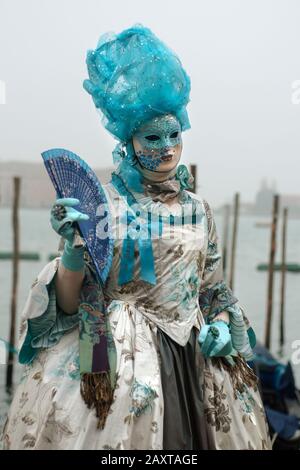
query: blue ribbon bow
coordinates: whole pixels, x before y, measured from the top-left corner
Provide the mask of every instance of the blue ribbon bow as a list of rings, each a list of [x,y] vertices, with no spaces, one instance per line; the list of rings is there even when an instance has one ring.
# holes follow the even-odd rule
[[[126,223],[126,234],[123,242],[119,276],[119,285],[122,285],[133,280],[134,274],[135,246],[138,246],[140,261],[140,277],[142,280],[154,285],[156,284],[156,280],[155,265],[152,242],[152,237],[157,235],[161,236],[162,232],[162,221],[159,216],[155,221],[149,212],[147,215],[147,223],[141,223],[136,219],[140,217],[140,212],[138,212],[134,215],[127,212],[127,214],[121,218],[121,223]]]

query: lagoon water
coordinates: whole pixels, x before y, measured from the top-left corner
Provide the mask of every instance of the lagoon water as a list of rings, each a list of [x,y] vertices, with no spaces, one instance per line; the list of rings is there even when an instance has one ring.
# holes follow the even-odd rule
[[[263,341],[265,326],[265,317],[267,298],[267,273],[256,271],[257,263],[268,262],[270,239],[270,228],[255,228],[255,223],[259,218],[252,216],[241,216],[239,221],[234,288],[234,293],[238,298],[254,328],[258,339]],[[21,261],[18,291],[18,300],[17,309],[19,318],[31,285],[38,273],[47,262],[49,253],[57,253],[58,237],[52,230],[49,220],[49,210],[41,210],[21,209],[20,214],[21,251],[32,251],[40,253],[41,261]],[[282,361],[291,358],[298,342],[300,348],[300,273],[287,273],[286,282],[286,342]],[[12,261],[0,261],[0,338],[8,339],[10,302],[12,285]],[[300,219],[293,219],[288,221],[287,261],[300,263]],[[278,351],[280,294],[280,272],[275,274],[274,291],[274,302],[271,351],[276,355]],[[9,208],[0,208],[0,251],[12,251],[11,212]],[[5,372],[5,365],[0,365],[0,429],[9,400],[4,390]],[[216,215],[216,221],[220,239],[223,231],[223,219],[221,215]],[[299,364],[293,364],[298,386],[300,386],[300,360]],[[280,219],[277,244],[278,250],[276,261],[280,262],[280,245],[281,223]],[[20,375],[20,366],[15,367],[15,383]],[[300,354],[294,355],[300,359]]]

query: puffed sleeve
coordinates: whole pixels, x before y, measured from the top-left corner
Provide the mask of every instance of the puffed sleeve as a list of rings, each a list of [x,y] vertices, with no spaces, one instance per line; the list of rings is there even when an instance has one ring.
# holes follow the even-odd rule
[[[78,312],[72,315],[66,313],[57,305],[54,280],[59,264],[59,257],[47,264],[43,269],[31,287],[24,310],[22,314],[21,335],[19,342],[19,362],[23,364],[30,364],[41,349],[49,348],[57,344],[63,335],[74,328],[78,326],[79,320]]]
[[[207,248],[204,266],[201,277],[201,283],[199,295],[199,304],[206,323],[211,323],[218,314],[224,311],[229,313],[230,325],[233,346],[239,352],[248,360],[252,357],[252,348],[255,344],[255,335],[245,315],[236,298],[224,280],[222,259],[218,235],[215,220],[211,209],[208,203],[204,200],[204,204],[207,220]]]
[[[233,294],[231,290],[224,281],[223,272],[222,258],[219,246],[218,236],[215,221],[210,207],[206,200],[204,203],[207,219],[208,235],[207,248],[204,268],[202,274],[201,285],[199,299],[200,307],[207,323],[209,323],[220,313],[238,302],[238,300]]]

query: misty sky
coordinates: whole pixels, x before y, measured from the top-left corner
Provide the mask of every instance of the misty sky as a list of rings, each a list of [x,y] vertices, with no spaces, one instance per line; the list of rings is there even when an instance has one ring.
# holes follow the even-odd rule
[[[40,152],[51,147],[65,147],[77,153],[93,167],[104,167],[112,164],[111,151],[115,144],[113,138],[102,128],[90,96],[82,89],[82,82],[87,76],[85,61],[86,50],[96,47],[99,35],[107,31],[120,31],[138,22],[149,27],[178,54],[192,81],[191,101],[188,107],[192,128],[184,134],[184,163],[198,163],[198,192],[215,205],[231,200],[235,191],[240,191],[242,201],[252,201],[263,177],[267,177],[270,183],[276,179],[278,191],[285,193],[300,193],[299,181],[300,167],[300,104],[292,104],[292,83],[300,78],[300,2],[296,0],[122,0],[0,0],[0,79],[6,83],[6,104],[0,106],[0,160],[20,160],[41,161]]]

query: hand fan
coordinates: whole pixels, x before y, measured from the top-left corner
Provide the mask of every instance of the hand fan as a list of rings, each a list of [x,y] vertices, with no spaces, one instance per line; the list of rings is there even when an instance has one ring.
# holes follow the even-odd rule
[[[89,215],[89,220],[85,221],[80,221],[76,223],[80,233],[86,244],[88,251],[95,266],[96,271],[103,284],[105,283],[111,266],[113,254],[113,241],[112,236],[110,215],[106,196],[100,182],[91,168],[79,156],[65,149],[50,149],[42,153],[42,157],[46,168],[57,194],[58,198],[70,197],[79,199],[80,203],[73,208]]]

